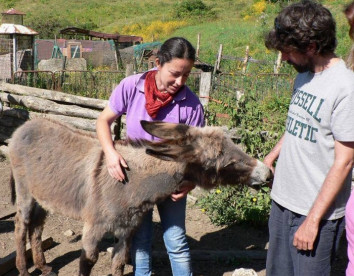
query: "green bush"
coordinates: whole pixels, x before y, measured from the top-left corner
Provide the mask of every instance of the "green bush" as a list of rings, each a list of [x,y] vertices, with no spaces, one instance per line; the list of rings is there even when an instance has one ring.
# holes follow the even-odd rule
[[[262,99],[258,97],[250,95],[246,96],[239,104],[238,111],[235,119],[239,128],[239,133],[241,137],[241,142],[245,147],[247,153],[256,158],[263,159],[275,145],[285,131],[285,124],[288,107],[290,100],[290,89],[289,92],[280,95],[274,94],[269,95]]]
[[[214,190],[206,196],[202,198],[198,201],[198,204],[209,217],[212,223],[218,225],[230,225],[236,223],[246,223],[250,225],[257,226],[265,225],[267,222],[270,209],[270,204],[271,200],[269,194],[269,187],[262,187],[257,191],[244,186],[239,186],[233,187],[229,186]]]
[[[173,14],[173,17],[179,19],[184,19],[188,18],[195,17],[206,19],[207,18],[211,19],[216,17],[216,15],[215,11],[213,11],[211,6],[207,6],[202,0],[184,0],[181,2],[176,4],[175,7]]]
[[[286,88],[283,92],[275,93],[274,91],[261,95],[259,91],[266,93],[268,89],[265,83],[256,87],[255,91],[248,91],[244,97],[239,101],[237,106],[225,106],[215,105],[215,112],[222,110],[229,113],[233,123],[237,127],[241,143],[244,147],[247,153],[256,158],[263,159],[275,145],[285,130],[285,124],[286,116],[290,99],[290,89]],[[227,186],[215,190],[199,200],[198,204],[206,213],[209,217],[212,223],[219,225],[230,225],[236,223],[246,223],[252,225],[262,225],[267,224],[270,207],[270,189],[264,185],[257,191],[245,186],[231,187]],[[210,104],[206,114],[211,118],[213,105]]]

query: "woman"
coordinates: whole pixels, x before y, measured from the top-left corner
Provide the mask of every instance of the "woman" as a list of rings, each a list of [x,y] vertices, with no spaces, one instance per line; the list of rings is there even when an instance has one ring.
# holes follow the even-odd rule
[[[142,139],[155,140],[156,138],[145,132],[140,125],[140,120],[151,121],[155,120],[176,123],[182,123],[194,126],[204,126],[203,108],[198,98],[185,84],[194,64],[195,58],[195,49],[185,38],[175,37],[167,40],[161,47],[157,54],[156,63],[157,67],[150,71],[125,78],[113,91],[107,106],[100,115],[97,121],[97,133],[107,161],[108,170],[110,175],[120,181],[124,181],[124,169],[129,167],[122,156],[114,149],[110,129],[111,123],[126,112],[127,137],[131,139]],[[187,187],[175,193],[168,199],[157,206],[162,224],[164,241],[170,259],[173,275],[183,276],[192,274],[190,254],[185,234],[185,222],[186,194],[195,187]],[[135,276],[151,274],[152,212],[145,214],[143,222],[133,239],[131,250]]]

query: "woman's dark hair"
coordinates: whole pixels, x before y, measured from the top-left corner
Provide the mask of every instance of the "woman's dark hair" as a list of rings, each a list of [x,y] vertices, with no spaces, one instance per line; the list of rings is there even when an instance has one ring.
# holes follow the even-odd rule
[[[158,57],[161,67],[165,63],[170,61],[174,58],[187,59],[192,60],[194,63],[195,59],[195,54],[196,52],[194,48],[191,43],[187,40],[181,37],[172,37],[164,42],[161,46],[157,54],[157,59]]]
[[[305,0],[298,3],[293,4],[283,9],[275,19],[274,24],[274,29],[269,32],[265,39],[265,44],[268,49],[285,50],[294,50],[304,54],[307,50],[309,45],[315,43],[317,54],[326,55],[334,52],[337,45],[336,34],[336,24],[330,11],[320,4],[309,0]]]

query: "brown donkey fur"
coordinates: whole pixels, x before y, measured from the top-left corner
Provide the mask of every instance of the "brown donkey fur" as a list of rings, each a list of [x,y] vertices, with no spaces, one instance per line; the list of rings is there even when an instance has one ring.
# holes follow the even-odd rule
[[[128,258],[130,242],[133,233],[141,221],[144,212],[151,209],[157,201],[164,199],[184,185],[197,185],[208,189],[220,184],[248,184],[264,182],[270,177],[271,173],[265,165],[242,152],[219,128],[211,127],[197,128],[184,125],[158,122],[142,122],[144,129],[151,134],[164,139],[158,142],[139,141],[114,144],[127,161],[129,168],[126,172],[126,182],[122,183],[110,177],[106,167],[104,155],[98,140],[95,136],[86,132],[77,130],[57,122],[45,119],[35,119],[27,122],[16,130],[9,146],[9,153],[13,177],[12,190],[17,195],[17,210],[15,226],[15,237],[17,254],[16,265],[21,276],[28,275],[25,253],[26,233],[28,232],[35,265],[46,275],[54,274],[46,263],[41,246],[41,236],[47,211],[56,212],[83,221],[82,252],[80,260],[80,275],[89,275],[93,266],[98,258],[97,244],[106,232],[113,232],[118,239],[112,258],[112,274],[121,276]]]
[[[348,5],[344,11],[345,14],[347,18],[348,22],[350,26],[349,34],[350,38],[354,41],[354,2],[352,2],[352,3]],[[354,43],[347,59],[347,66],[352,70],[354,70]]]

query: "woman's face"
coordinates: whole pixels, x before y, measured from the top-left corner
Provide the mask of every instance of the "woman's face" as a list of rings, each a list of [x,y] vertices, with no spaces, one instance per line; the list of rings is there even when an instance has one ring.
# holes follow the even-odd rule
[[[170,61],[165,63],[161,66],[158,57],[156,60],[158,71],[156,75],[156,84],[159,91],[163,92],[165,91],[172,95],[178,92],[181,87],[185,84],[194,64],[194,62],[188,59],[174,58]]]

